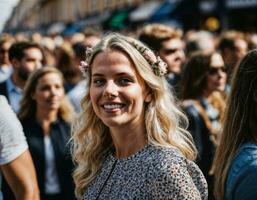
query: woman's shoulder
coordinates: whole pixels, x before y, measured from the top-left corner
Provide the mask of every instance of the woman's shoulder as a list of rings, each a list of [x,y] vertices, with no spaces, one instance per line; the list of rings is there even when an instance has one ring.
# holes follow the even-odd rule
[[[232,161],[230,169],[230,173],[233,174],[237,174],[240,172],[242,172],[248,169],[255,168],[257,169],[257,145],[252,143],[245,143],[240,147],[238,152],[234,160]],[[257,170],[256,173],[257,175]]]
[[[199,112],[198,109],[199,105],[199,101],[190,99],[189,99],[182,101],[181,105],[182,109],[187,115],[194,116],[199,116]]]
[[[239,200],[240,195],[249,196],[249,200],[250,199],[254,196],[256,197],[257,193],[257,187],[256,183],[257,175],[257,145],[252,143],[244,143],[240,148],[235,158],[232,162],[229,171],[226,184],[226,196],[229,200],[231,196],[231,195],[235,193]]]
[[[162,185],[166,185],[165,188],[167,188],[175,193],[178,192],[180,196],[186,197],[184,199],[191,199],[188,197],[195,197],[197,196],[202,198],[200,199],[205,199],[207,196],[207,184],[205,179],[200,169],[194,162],[187,159],[174,147],[155,147],[150,157],[152,160],[150,168],[152,172],[149,178],[154,186],[153,188],[157,187],[156,184],[160,186]]]
[[[168,172],[169,171],[173,168],[184,168],[188,169],[193,168],[197,169],[197,167],[195,163],[185,158],[179,150],[174,147],[168,147],[152,146],[153,151],[152,149],[151,155],[148,158],[148,163],[151,164],[154,169],[158,171],[164,170],[165,172],[165,169],[169,168]]]

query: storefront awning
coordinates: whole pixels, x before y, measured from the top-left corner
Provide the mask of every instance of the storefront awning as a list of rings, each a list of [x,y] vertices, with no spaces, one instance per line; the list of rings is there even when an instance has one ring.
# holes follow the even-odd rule
[[[127,7],[129,8],[124,8],[114,11],[112,15],[104,22],[104,28],[109,29],[120,29],[118,30],[125,28],[129,23],[129,15],[134,9],[134,7]]]
[[[153,1],[155,2],[147,2],[140,6],[136,9],[130,13],[129,18],[131,22],[142,21],[148,20],[155,11],[159,8],[160,4],[161,3],[157,2]]]
[[[151,17],[150,20],[152,22],[157,22],[169,19],[172,12],[174,11],[178,4],[179,2],[180,4],[181,0],[165,0],[167,1],[163,2]]]

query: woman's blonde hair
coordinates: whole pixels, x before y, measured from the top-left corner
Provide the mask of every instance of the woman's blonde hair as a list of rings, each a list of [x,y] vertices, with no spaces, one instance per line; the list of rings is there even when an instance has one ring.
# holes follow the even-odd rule
[[[53,67],[43,67],[38,70],[35,71],[29,78],[26,83],[24,90],[23,97],[20,104],[21,105],[20,110],[18,114],[19,119],[22,121],[26,119],[30,119],[35,117],[36,113],[36,102],[32,97],[32,95],[35,91],[39,79],[43,76],[47,74],[53,73],[58,75],[61,79],[64,84],[64,79],[62,73],[57,69]],[[72,106],[67,98],[68,97],[64,97],[61,103],[58,114],[61,118],[67,122],[71,123],[74,117],[74,111]]]
[[[232,87],[231,92],[228,99],[227,106],[225,113],[225,117],[224,126],[222,134],[221,141],[220,145],[218,146],[214,162],[215,170],[215,195],[217,200],[221,200],[225,198],[226,181],[230,165],[232,161],[235,157],[241,145],[247,141],[253,142],[257,144],[257,137],[256,132],[252,131],[252,126],[256,126],[257,123],[256,118],[256,112],[257,80],[257,51],[253,50],[246,55],[240,63],[235,72],[232,83]]]
[[[188,123],[187,119],[177,107],[173,96],[169,91],[168,85],[164,77],[156,76],[153,72],[152,68],[143,56],[132,44],[136,43],[141,46],[147,48],[140,42],[132,38],[116,34],[107,34],[93,50],[92,54],[88,60],[89,66],[100,52],[110,50],[114,50],[122,52],[128,56],[134,64],[137,71],[151,91],[152,95],[152,101],[146,104],[145,123],[148,143],[157,146],[174,147],[180,150],[183,155],[189,159],[193,160],[196,156],[196,150],[190,134],[185,129]],[[89,94],[89,90],[88,89],[82,101],[82,106],[83,110],[78,118],[77,123],[74,123],[72,134],[73,146],[73,159],[77,165],[73,175],[76,187],[76,195],[78,199],[82,198],[83,192],[86,188],[94,179],[107,153],[114,147],[108,129],[96,115],[93,109]],[[89,69],[88,78],[88,86],[90,87],[91,74]]]

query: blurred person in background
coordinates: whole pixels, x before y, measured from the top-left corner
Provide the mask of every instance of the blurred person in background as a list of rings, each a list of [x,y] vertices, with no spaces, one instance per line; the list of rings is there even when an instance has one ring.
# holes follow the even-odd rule
[[[228,80],[228,85],[230,85],[232,75],[236,66],[238,63],[247,52],[248,50],[248,46],[247,42],[244,37],[243,33],[234,31],[229,31],[222,34],[221,35],[220,41],[218,47],[220,51],[224,61],[227,69]]]
[[[76,65],[75,60],[75,55],[70,42],[65,41],[62,45],[56,48],[55,52],[56,62],[55,67],[62,72],[63,76],[64,76],[65,82],[64,86],[65,88],[65,92],[67,93],[72,89],[80,82],[81,78],[81,74],[78,66]]]
[[[235,70],[235,71],[232,81],[231,91],[228,99],[223,129],[222,133],[221,142],[218,148],[214,163],[215,171],[215,195],[217,200],[251,200],[256,199],[257,195],[257,51],[253,50],[245,56]]]
[[[32,72],[42,67],[43,60],[43,56],[41,48],[38,44],[30,42],[18,42],[11,45],[9,52],[9,59],[13,67],[13,71],[10,77],[5,81],[0,84],[0,94],[6,96],[10,105],[16,113],[19,111],[19,104],[22,97],[22,91],[26,82],[26,81]]]
[[[31,153],[36,170],[41,198],[43,200],[73,200],[75,196],[74,191],[74,184],[71,176],[73,165],[69,149],[70,129],[70,124],[74,116],[74,112],[73,109],[65,95],[64,86],[64,81],[63,76],[60,71],[55,68],[49,67],[43,67],[32,74],[25,87],[24,94],[21,103],[21,108],[18,115],[24,129],[24,132],[28,142],[30,153]]]
[[[10,37],[12,36],[5,36],[7,37],[0,38],[0,83],[6,80],[10,76],[12,72],[12,68],[11,64],[9,60],[9,52],[8,52],[11,45],[13,41],[14,40]]]
[[[85,59],[86,54],[86,50],[87,48],[91,48],[95,46],[101,40],[100,35],[99,33],[95,32],[86,32],[85,34],[86,36],[83,42],[76,43],[72,46],[75,53],[75,59],[76,67],[79,67],[80,63]],[[86,91],[87,86],[86,85],[86,80],[82,80],[70,91],[67,94],[71,102],[74,107],[75,110],[78,114],[81,110],[81,103],[80,103]]]
[[[180,75],[182,70],[182,66],[185,60],[185,56],[184,49],[185,45],[182,39],[182,32],[169,26],[164,25],[160,24],[149,24],[142,28],[139,35],[139,40],[149,46],[152,50],[156,51],[161,58],[168,64],[168,72],[166,76],[169,83],[175,90],[178,95],[179,92],[179,87]]]
[[[206,178],[209,186],[209,199],[213,199],[213,175],[211,170],[216,147],[219,142],[219,137],[221,129],[225,106],[224,100],[220,92],[224,91],[226,83],[226,69],[221,55],[215,52],[197,52],[190,57],[185,67],[185,69],[182,75],[181,84],[181,94],[182,106],[189,120],[189,125],[188,129],[194,139],[198,152],[198,158],[196,161]]]
[[[16,200],[39,200],[39,192],[36,177],[35,168],[34,168],[31,156],[28,150],[28,146],[23,132],[22,127],[16,115],[10,107],[5,97],[0,95],[0,155],[0,164],[1,172],[4,176],[12,190],[15,196]],[[0,175],[0,200],[4,200],[1,191],[1,173]]]
[[[42,38],[40,44],[41,44],[43,52],[44,58],[44,62],[45,60],[44,64],[45,66],[49,66],[54,67],[56,64],[56,59],[55,55],[56,45],[55,41],[50,37],[45,36],[43,37]]]
[[[215,51],[216,49],[216,41],[214,36],[211,32],[200,30],[202,31],[189,31],[185,34],[186,52],[186,57],[189,58],[191,54],[192,54],[197,51]]]
[[[101,37],[101,32],[97,31],[98,30],[89,29],[85,29],[83,33],[84,33],[85,37],[83,43],[86,47],[90,47],[91,48],[95,46],[98,42],[100,42],[102,35]]]
[[[257,49],[257,33],[250,33],[246,34],[246,40],[248,44],[248,50],[253,50]]]

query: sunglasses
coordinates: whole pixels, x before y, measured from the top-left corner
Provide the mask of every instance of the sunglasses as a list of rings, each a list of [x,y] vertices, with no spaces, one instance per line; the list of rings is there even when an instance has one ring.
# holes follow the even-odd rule
[[[221,66],[223,67],[210,67],[208,71],[209,76],[210,75],[214,75],[218,73],[220,69],[222,71],[220,72],[226,73],[227,72],[227,68],[226,70],[225,66]]]

